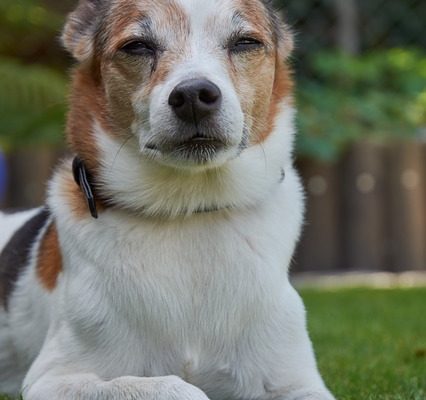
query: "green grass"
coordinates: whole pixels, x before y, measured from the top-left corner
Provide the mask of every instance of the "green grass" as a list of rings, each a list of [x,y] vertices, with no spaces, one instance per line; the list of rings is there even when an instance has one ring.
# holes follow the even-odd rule
[[[310,331],[317,355],[320,369],[328,385],[339,400],[426,400],[426,289],[374,290],[362,289],[327,291],[305,290],[301,293],[308,309],[309,325]],[[0,396],[0,400],[6,400]]]
[[[301,292],[308,310],[310,332],[315,347],[320,369],[329,387],[339,400],[426,400],[426,289],[394,290],[378,290],[354,289],[352,290],[322,291],[306,290]]]

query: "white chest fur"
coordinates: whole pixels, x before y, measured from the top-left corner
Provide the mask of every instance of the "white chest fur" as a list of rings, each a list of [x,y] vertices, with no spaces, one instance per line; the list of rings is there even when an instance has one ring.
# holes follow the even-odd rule
[[[88,221],[79,226],[62,221],[59,212],[58,224],[64,255],[64,276],[58,289],[61,313],[56,318],[66,321],[67,339],[77,342],[79,351],[65,356],[81,358],[81,354],[93,354],[86,362],[88,370],[96,370],[105,380],[125,374],[144,376],[176,374],[204,389],[213,398],[221,398],[225,394],[236,395],[239,387],[252,388],[256,381],[257,391],[264,390],[263,378],[259,371],[271,376],[268,365],[273,365],[272,356],[280,354],[280,349],[272,345],[268,337],[273,329],[285,328],[286,312],[285,301],[293,301],[293,292],[287,281],[287,269],[299,231],[302,211],[301,192],[296,174],[290,170],[284,183],[275,187],[269,199],[262,206],[239,211],[223,211],[168,221],[138,220],[112,212],[107,212],[97,221]],[[262,343],[269,343],[271,353],[265,352]],[[215,388],[209,387],[209,382],[215,382]]]

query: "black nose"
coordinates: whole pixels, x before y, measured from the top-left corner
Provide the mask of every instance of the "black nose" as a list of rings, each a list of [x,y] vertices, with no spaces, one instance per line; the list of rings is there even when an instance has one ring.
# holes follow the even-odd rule
[[[220,107],[222,98],[222,94],[218,86],[211,82],[205,79],[192,79],[184,81],[175,87],[169,98],[169,104],[180,119],[186,122],[196,123],[202,119],[215,113]]]

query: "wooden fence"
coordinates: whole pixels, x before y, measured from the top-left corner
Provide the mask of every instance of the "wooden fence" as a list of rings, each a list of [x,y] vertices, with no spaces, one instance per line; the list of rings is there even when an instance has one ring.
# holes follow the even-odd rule
[[[18,209],[34,207],[44,204],[47,187],[47,181],[53,172],[59,158],[63,156],[65,150],[49,147],[39,147],[37,148],[23,148],[15,151],[7,157],[8,168],[7,175],[7,179],[8,185],[6,198],[0,206],[7,208]]]
[[[367,142],[354,145],[338,164],[329,164],[302,160],[299,168],[303,176],[307,190],[308,204],[304,234],[297,253],[294,270],[299,271],[337,271],[364,270],[387,271],[426,270],[426,145],[416,142],[404,142],[387,145],[376,144]]]
[[[309,160],[300,160],[299,169],[304,179],[308,201],[304,234],[296,255],[293,270],[325,272],[360,270],[387,271],[426,270],[426,144],[407,142],[383,145],[366,142],[354,145],[336,165]],[[24,207],[40,205],[43,201],[46,189],[45,184],[62,152],[46,148],[37,150],[31,149],[20,150],[9,157],[9,187],[7,203],[2,206]]]

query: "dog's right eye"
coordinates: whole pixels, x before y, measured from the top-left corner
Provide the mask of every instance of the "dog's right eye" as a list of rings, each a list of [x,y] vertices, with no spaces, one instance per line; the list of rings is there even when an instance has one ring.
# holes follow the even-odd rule
[[[155,56],[156,51],[155,50],[154,46],[148,43],[144,42],[140,40],[135,40],[130,42],[129,42],[123,46],[120,50],[130,55],[139,56]]]

